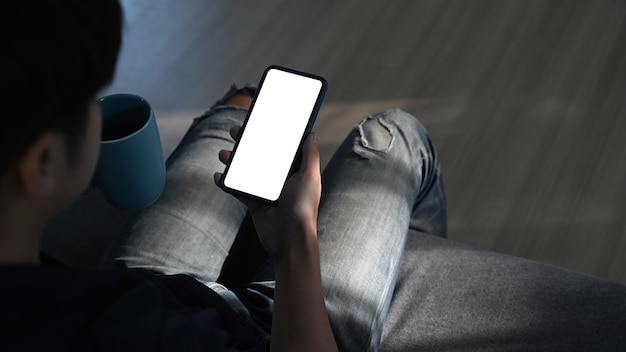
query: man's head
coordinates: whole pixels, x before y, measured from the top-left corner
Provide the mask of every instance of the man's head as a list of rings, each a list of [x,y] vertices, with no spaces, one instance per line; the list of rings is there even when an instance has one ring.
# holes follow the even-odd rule
[[[38,136],[47,131],[60,132],[66,137],[70,151],[75,153],[80,145],[86,124],[88,104],[98,91],[112,79],[121,40],[121,10],[116,0],[43,0],[36,2],[12,1],[2,2],[0,53],[0,174],[4,174],[8,168]]]
[[[98,91],[112,79],[121,42],[122,13],[117,0],[43,0],[35,2],[15,1],[0,1],[0,178],[4,185],[13,183],[28,190],[27,157],[39,158],[39,172],[57,172],[63,165],[58,164],[59,157],[64,158],[70,173],[82,167],[75,163],[86,162],[93,165],[83,166],[78,178],[91,177],[94,161],[89,159],[97,158],[97,145],[87,139],[99,133],[99,110],[94,98]],[[65,156],[54,154],[61,149]]]

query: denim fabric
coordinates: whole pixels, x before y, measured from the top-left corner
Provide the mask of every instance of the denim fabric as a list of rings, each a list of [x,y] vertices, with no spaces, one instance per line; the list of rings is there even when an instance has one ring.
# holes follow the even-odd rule
[[[229,127],[241,124],[246,114],[246,110],[233,107],[216,107],[209,114],[195,120],[192,126],[167,161],[167,174],[165,188],[160,199],[151,206],[141,211],[134,217],[123,241],[114,251],[112,255],[118,260],[124,261],[129,267],[150,269],[165,274],[186,273],[205,283],[216,281],[237,232],[246,213],[246,208],[242,203],[216,186],[213,179],[214,172],[223,171],[223,165],[217,157],[220,149],[232,149],[234,143],[229,134]]]
[[[446,233],[446,221],[445,202],[438,158],[424,127],[412,116],[400,110],[390,110],[364,119],[347,137],[329,163],[323,175],[323,190],[318,223],[318,232],[321,258],[322,280],[324,286],[327,306],[335,336],[341,349],[354,351],[377,350],[403,252],[407,229],[411,228],[445,237]]]
[[[352,351],[377,350],[403,252],[407,229],[411,228],[445,237],[446,231],[445,201],[437,156],[425,129],[414,117],[400,110],[390,110],[364,119],[344,141],[323,173],[323,190],[318,223],[318,232],[322,266],[322,281],[332,327],[341,350]],[[168,161],[166,186],[162,196],[155,204],[136,215],[121,241],[112,252],[112,258],[123,261],[128,267],[144,268],[166,274],[184,273],[192,276],[217,292],[246,320],[251,322],[262,336],[269,339],[274,282],[265,277],[229,290],[221,284],[216,284],[223,264],[246,215],[246,209],[241,203],[214,184],[212,174],[225,168],[217,158],[219,149],[232,149],[234,143],[228,133],[230,126],[242,124],[246,114],[243,108],[221,106],[219,101],[209,112],[196,120]]]
[[[217,283],[221,270],[247,212],[246,207],[239,201],[216,186],[213,180],[214,172],[223,171],[224,166],[218,159],[218,150],[233,148],[234,143],[229,133],[230,127],[242,124],[248,110],[242,108],[221,106],[219,102],[203,116],[196,118],[178,146],[168,159],[166,183],[162,196],[151,206],[135,214],[116,245],[109,252],[107,260],[122,261],[127,267],[146,269],[165,274],[186,274],[192,276],[219,294],[244,320],[252,323],[261,337],[269,340],[274,281],[251,282],[234,292]]]

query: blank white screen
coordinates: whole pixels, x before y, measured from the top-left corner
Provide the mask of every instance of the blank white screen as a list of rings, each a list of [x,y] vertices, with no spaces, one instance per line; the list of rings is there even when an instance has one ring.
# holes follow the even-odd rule
[[[271,68],[267,73],[258,96],[224,180],[224,186],[273,201],[278,200],[292,163],[323,84],[318,80]]]

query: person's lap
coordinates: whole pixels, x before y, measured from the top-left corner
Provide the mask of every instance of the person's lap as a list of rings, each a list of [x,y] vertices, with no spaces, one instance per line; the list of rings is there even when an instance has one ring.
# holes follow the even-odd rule
[[[407,300],[411,310],[398,315],[385,328],[392,326],[401,331],[416,329],[412,341],[425,341],[421,346],[460,347],[463,333],[473,342],[472,336],[533,336],[519,310],[541,314],[541,305],[554,304],[552,296],[537,297],[518,282],[517,274],[545,287],[563,287],[558,292],[567,296],[566,289],[586,280],[582,275],[574,274],[564,283],[552,282],[561,276],[550,267],[506,256],[496,255],[495,265],[507,267],[506,275],[492,275],[495,268],[485,265],[485,259],[496,254],[471,249],[430,235],[412,238],[410,242],[420,242],[419,256],[410,256],[412,265],[408,267],[402,258],[408,228],[445,237],[445,203],[436,154],[425,131],[416,119],[401,111],[393,110],[367,118],[350,133],[323,174],[323,192],[318,227],[324,289],[331,322],[340,347],[347,350],[363,350],[377,347],[396,283],[395,278],[402,265],[401,286],[396,294],[406,294],[415,288],[414,301]],[[186,273],[211,286],[216,280],[233,289],[264,331],[270,328],[273,287],[271,267],[259,256],[251,265],[248,254],[236,254],[251,243],[258,248],[253,228],[241,203],[214,185],[212,175],[224,167],[217,159],[219,149],[232,149],[233,143],[228,134],[230,126],[244,122],[246,110],[231,107],[219,107],[196,121],[168,162],[168,180],[163,196],[155,205],[141,212],[129,228],[128,234],[113,253],[131,267],[142,267],[165,273]],[[496,313],[509,331],[502,331],[483,307],[495,291],[491,283],[511,289],[496,292],[501,296],[494,306],[503,309]],[[473,283],[470,297],[455,288],[461,278]],[[474,323],[458,328],[449,322],[456,319],[451,314],[460,314],[459,319]],[[386,330],[383,347],[390,350],[397,345]],[[229,266],[235,274],[250,266],[246,280],[227,273]],[[559,319],[571,318],[564,309],[557,312]],[[254,276],[258,264],[265,264],[262,275]],[[466,315],[486,313],[478,319],[469,319]],[[417,324],[414,329],[396,319]],[[492,341],[480,341],[485,346],[493,346]],[[433,292],[448,293],[440,299]],[[253,304],[261,297],[261,307]],[[437,329],[437,323],[448,325]],[[244,237],[243,245],[236,245]],[[528,305],[535,308],[523,310]]]
[[[438,163],[426,132],[416,119],[401,111],[395,110],[366,118],[348,137],[324,172],[322,201],[318,227],[323,280],[329,313],[339,345],[359,349],[378,345],[395,278],[402,255],[406,231],[412,224],[445,235],[445,207]],[[169,160],[166,187],[162,196],[155,204],[139,213],[131,223],[126,234],[112,252],[113,257],[131,267],[145,268],[166,274],[187,273],[208,284],[217,280],[246,214],[245,208],[240,202],[217,187],[210,176],[224,167],[217,159],[218,150],[234,147],[227,130],[232,126],[242,124],[246,111],[241,108],[218,106],[195,122]],[[414,212],[434,221],[418,224],[411,219]],[[428,205],[419,210],[415,200]],[[434,198],[429,204],[422,199]]]

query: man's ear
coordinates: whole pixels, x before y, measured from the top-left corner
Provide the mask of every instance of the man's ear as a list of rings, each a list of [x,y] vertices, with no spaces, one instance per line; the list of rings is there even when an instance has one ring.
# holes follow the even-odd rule
[[[65,162],[63,157],[62,138],[58,135],[51,132],[47,132],[38,137],[22,155],[17,164],[17,173],[24,192],[33,196],[45,196],[53,193],[59,177],[61,162]]]

